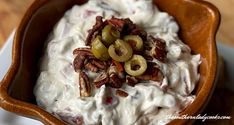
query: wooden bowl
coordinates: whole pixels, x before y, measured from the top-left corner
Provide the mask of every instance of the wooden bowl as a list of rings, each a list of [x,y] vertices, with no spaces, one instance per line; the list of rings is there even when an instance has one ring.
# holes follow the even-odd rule
[[[36,0],[30,7],[25,14],[16,32],[13,45],[12,62],[11,67],[1,82],[0,91],[0,106],[4,109],[21,115],[39,120],[45,124],[52,125],[64,125],[65,123],[45,111],[36,105],[35,98],[33,94],[33,88],[36,82],[38,74],[38,63],[42,53],[44,44],[49,34],[58,20],[63,16],[64,12],[70,8],[75,4],[82,4],[86,2],[85,0]],[[197,86],[193,93],[197,96],[193,103],[186,108],[181,114],[196,115],[201,112],[213,91],[216,76],[217,58],[217,53],[215,39],[216,32],[218,28],[220,20],[220,14],[216,7],[204,1],[192,0],[153,0],[162,11],[165,11],[174,16],[180,27],[179,35],[182,40],[191,47],[193,53],[197,53],[201,54],[202,60],[199,70],[201,77]],[[168,124],[186,124],[191,121],[185,120],[173,120]]]

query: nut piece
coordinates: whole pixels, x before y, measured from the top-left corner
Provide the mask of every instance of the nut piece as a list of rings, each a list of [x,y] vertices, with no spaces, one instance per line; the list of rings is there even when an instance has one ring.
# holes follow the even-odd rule
[[[83,63],[88,59],[93,59],[95,58],[90,49],[91,48],[78,48],[74,50],[73,53],[75,56],[76,54],[75,60],[74,58],[73,65],[76,72],[77,72],[83,68],[85,64]]]
[[[122,84],[122,80],[123,79],[119,78],[118,74],[115,74],[114,73],[110,74],[110,76],[109,85],[114,88],[121,88]]]
[[[152,62],[148,62],[147,65],[151,68],[147,68],[146,72],[142,75],[136,77],[137,79],[145,81],[150,80],[161,82],[162,82],[163,78],[164,78],[163,74],[158,67],[158,66],[157,64]]]
[[[118,89],[116,91],[116,95],[123,97],[127,97],[128,95],[128,93],[122,90]]]
[[[80,77],[79,75],[79,81],[80,95],[82,97],[87,97],[91,96],[91,87],[89,79],[86,73],[82,71],[79,72]]]
[[[94,65],[98,68],[102,70],[103,70],[107,69],[107,63],[104,61],[102,61],[95,59],[91,60],[90,63]]]
[[[94,65],[93,64],[88,62],[89,63],[85,64],[85,69],[90,70],[92,72],[98,72],[98,68]]]
[[[79,55],[81,56],[76,56],[73,62],[74,70],[77,72],[82,69],[83,65],[84,65],[85,57],[84,55]]]
[[[101,72],[94,80],[93,82],[95,87],[98,88],[99,88],[103,85],[108,83],[109,81],[109,80],[108,76],[106,72]]]
[[[88,31],[88,35],[86,41],[85,40],[86,45],[90,45],[92,41],[93,38],[97,38],[96,37],[101,31],[104,26],[104,23],[101,16],[97,16],[96,18],[96,22],[94,26],[92,27],[93,28]]]
[[[119,72],[118,73],[117,67],[113,65],[111,65],[108,70],[109,78],[109,85],[114,88],[121,88],[121,87],[123,83],[123,79],[121,75],[123,74]]]
[[[73,51],[73,55],[81,55],[94,56],[92,53],[90,48],[77,48]]]
[[[126,83],[130,86],[134,87],[138,82],[138,81],[135,77],[127,75],[126,78]]]
[[[164,62],[167,54],[166,47],[166,43],[163,39],[157,38],[152,37],[154,36],[149,36],[149,38],[153,44],[154,46],[151,51],[152,51],[152,53],[153,57],[159,60],[160,61]]]

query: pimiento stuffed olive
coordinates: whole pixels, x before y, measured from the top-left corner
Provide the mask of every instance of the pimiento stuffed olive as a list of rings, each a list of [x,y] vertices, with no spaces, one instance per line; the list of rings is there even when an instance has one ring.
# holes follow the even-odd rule
[[[101,36],[97,36],[92,42],[91,50],[95,57],[103,61],[108,60],[110,57],[108,53],[108,50],[102,42],[101,40]]]
[[[125,71],[130,75],[133,76],[137,76],[141,75],[146,71],[147,67],[147,63],[145,59],[140,55],[133,55],[131,59],[129,61],[125,62],[124,67]]]
[[[142,38],[137,35],[128,35],[124,37],[124,41],[125,41],[130,44],[130,46],[134,49],[132,50],[139,51],[143,50],[143,43]]]
[[[113,43],[114,43],[115,40],[119,38],[120,38],[120,32],[110,25],[107,25],[103,28],[102,33],[102,38],[103,42],[107,47]]]
[[[108,49],[108,52],[111,58],[119,62],[125,62],[129,60],[132,56],[133,51],[130,45],[124,41],[119,39],[117,39],[114,44],[111,44]]]

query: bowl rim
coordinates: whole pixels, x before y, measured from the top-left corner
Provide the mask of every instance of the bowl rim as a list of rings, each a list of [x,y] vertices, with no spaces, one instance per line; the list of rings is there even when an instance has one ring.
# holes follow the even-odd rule
[[[0,83],[0,107],[8,111],[38,120],[44,123],[52,125],[65,124],[64,122],[58,119],[49,113],[42,109],[36,105],[19,100],[13,98],[8,94],[8,90],[13,80],[20,68],[21,55],[21,51],[22,47],[21,45],[25,31],[27,28],[28,23],[32,18],[35,12],[36,12],[48,2],[50,2],[47,0],[35,0],[29,7],[26,11],[21,20],[17,29],[16,30],[15,35],[13,40],[12,51],[12,62],[7,72],[4,77]]]
[[[38,106],[30,103],[25,102],[12,98],[8,93],[9,87],[20,68],[21,55],[21,51],[22,47],[21,44],[23,40],[23,37],[29,21],[30,21],[34,13],[49,1],[47,0],[35,0],[30,6],[27,10],[20,22],[19,26],[16,31],[14,38],[12,50],[12,62],[10,67],[0,84],[0,107],[1,107],[6,110],[12,112],[41,121],[43,123],[52,125],[63,124],[65,125],[65,123],[55,117]],[[210,79],[210,83],[205,83],[208,85],[202,87],[198,93],[194,102],[190,105],[183,111],[182,115],[188,113],[190,110],[190,115],[195,115],[196,114],[204,108],[203,106],[205,102],[208,103],[204,100],[209,100],[211,94],[214,89],[215,83],[215,78],[217,75],[217,53],[216,42],[215,38],[220,22],[220,15],[219,11],[215,6],[210,3],[206,1],[190,0],[184,0],[186,1],[195,2],[193,3],[198,3],[208,9],[213,16],[213,25],[210,31],[210,36],[212,45],[211,46],[214,53],[212,53],[211,57],[214,57],[210,60],[214,63],[210,67],[211,71],[209,72],[208,76],[211,80]],[[172,124],[177,123],[182,124],[186,123],[187,120],[173,120],[168,124]],[[204,94],[206,95],[201,95],[201,91],[205,91],[204,90],[208,91]],[[191,108],[196,111],[192,114],[191,113]],[[199,103],[200,100],[204,103]],[[216,73],[211,73],[211,72],[215,72]]]

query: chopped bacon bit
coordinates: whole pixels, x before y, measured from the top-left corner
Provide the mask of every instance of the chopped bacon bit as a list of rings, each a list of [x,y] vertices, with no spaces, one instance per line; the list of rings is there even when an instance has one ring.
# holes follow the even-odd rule
[[[111,105],[113,102],[113,98],[111,96],[107,96],[105,99],[105,103],[108,105]]]
[[[72,121],[77,125],[83,125],[84,123],[83,116],[79,116],[75,117],[76,118]]]
[[[96,14],[98,12],[91,10],[86,10],[83,15],[84,20],[85,19],[91,16],[92,15]]]
[[[116,95],[123,97],[127,97],[128,95],[128,93],[122,90],[118,89],[117,91],[116,89]]]

